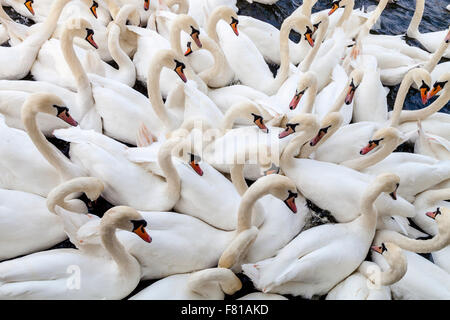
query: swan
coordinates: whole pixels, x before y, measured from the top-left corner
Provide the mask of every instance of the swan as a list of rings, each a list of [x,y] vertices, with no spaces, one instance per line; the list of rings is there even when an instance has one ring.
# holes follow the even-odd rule
[[[57,23],[57,21],[64,7],[71,0],[60,0],[53,3],[51,13],[47,18],[44,24],[41,25],[38,30],[37,30],[30,35],[22,42],[12,47],[0,47],[0,63],[2,67],[0,71],[0,79],[4,79],[11,80],[24,78],[29,72],[41,47],[47,39],[49,39],[55,30]]]
[[[230,270],[225,268],[211,268],[198,271],[193,273],[172,275],[156,282],[149,286],[130,298],[130,300],[223,300],[226,294],[231,295],[240,290],[242,286],[242,284],[238,277]],[[174,295],[174,288],[177,288]]]
[[[428,72],[422,69],[412,69],[404,78],[397,94],[394,105],[394,110],[390,117],[390,123],[385,123],[368,121],[349,124],[341,127],[315,150],[314,159],[322,161],[337,163],[342,163],[353,158],[355,163],[346,163],[349,167],[356,168],[364,155],[378,146],[380,148],[387,140],[382,140],[373,142],[370,147],[360,154],[362,149],[378,130],[390,126],[397,129],[398,123],[404,122],[398,120],[403,113],[402,109],[408,90],[412,83],[415,83],[420,90],[423,104],[428,100],[427,93],[431,85],[431,78]],[[407,137],[398,132],[397,136],[406,141]],[[389,155],[389,149],[385,156]]]
[[[127,27],[138,36],[136,53],[134,54],[133,61],[136,67],[137,73],[137,79],[145,85],[148,83],[148,71],[150,66],[150,62],[156,53],[162,50],[172,49],[180,56],[179,61],[185,64],[187,64],[180,45],[181,32],[183,31],[190,35],[191,39],[201,47],[202,45],[199,38],[200,33],[200,29],[197,23],[193,18],[186,15],[178,15],[170,25],[170,41],[165,38],[155,31],[131,26]],[[160,84],[161,96],[166,97],[172,88],[174,82],[180,81],[168,70],[163,70],[161,75]],[[188,63],[187,66],[188,75],[197,83],[198,87],[202,92],[206,92],[206,86],[200,78],[193,72]]]
[[[311,37],[313,28],[308,19],[303,16],[291,16],[285,19],[280,34],[280,52],[282,52],[283,58],[276,77],[274,78],[263,57],[251,40],[244,34],[239,34],[237,27],[238,22],[238,18],[235,12],[228,7],[217,7],[209,18],[207,30],[209,36],[219,44],[223,51],[230,66],[234,72],[236,77],[244,84],[268,94],[274,94],[289,75],[289,56],[288,37],[291,29],[296,29],[301,34],[303,34],[312,47],[314,43]],[[233,35],[224,21],[230,21],[235,35]],[[239,55],[240,52],[248,52],[245,56]]]
[[[422,19],[423,14],[425,6],[425,0],[416,0],[416,7],[411,21],[408,27],[407,32],[408,36],[415,39],[420,42],[427,51],[431,52],[435,52],[439,47],[441,41],[445,38],[446,32],[445,30],[433,32],[423,33],[419,32],[419,25]],[[443,57],[450,58],[450,49],[447,49]]]
[[[62,101],[56,96],[50,94],[38,93],[30,96],[26,101],[22,109],[22,118],[26,132],[17,129],[9,128],[5,123],[2,116],[0,119],[3,140],[1,146],[1,161],[2,173],[0,183],[0,188],[18,190],[36,194],[45,197],[55,186],[59,185],[62,180],[69,179],[75,176],[83,175],[83,171],[69,160],[55,147],[48,142],[38,128],[36,117],[37,113],[45,113],[57,117],[62,120],[73,126],[77,125],[76,121],[70,116],[68,108],[63,106]]]
[[[223,230],[232,230],[236,229],[237,214],[240,196],[231,182],[209,164],[197,156],[198,152],[192,142],[184,136],[183,142],[174,149],[172,154],[179,154],[183,151],[182,158],[173,157],[172,160],[179,176],[181,186],[180,191],[180,196],[174,205],[174,210],[197,218],[207,223],[216,228]],[[140,145],[140,148],[132,148],[127,150],[127,158],[131,161],[147,168],[147,169],[156,173],[161,170],[156,162],[156,154],[163,144],[157,142],[149,145]],[[259,226],[263,219],[263,213],[264,209],[257,207],[255,214],[254,224]],[[211,186],[213,185],[221,191],[220,194],[211,193]],[[148,137],[140,140],[149,141]],[[195,133],[191,132],[191,136],[195,137]]]
[[[111,22],[108,26],[108,48],[111,53],[113,59],[118,65],[118,70],[100,59],[100,57],[96,51],[83,49],[78,46],[74,46],[75,51],[80,58],[83,66],[88,73],[94,73],[100,76],[121,82],[131,87],[133,86],[136,78],[136,72],[135,67],[131,60],[121,47],[120,43],[121,29],[116,22]],[[62,45],[60,40],[52,39],[43,45],[33,66],[31,72],[36,80],[46,81],[57,84],[74,91],[77,87],[75,78],[70,69],[62,53]],[[133,12],[135,8],[131,6],[124,6],[120,10],[116,18],[125,23],[127,19]],[[91,44],[93,48],[98,48],[96,41],[98,36],[95,34],[96,40],[88,34],[85,40]],[[76,33],[76,28],[71,30]]]
[[[389,270],[381,271],[379,266],[373,262],[365,261],[358,267],[357,271],[333,288],[326,296],[326,300],[391,300],[391,294],[389,285],[398,281],[403,277],[407,270],[407,260],[401,249],[394,243],[382,243],[381,246],[372,246],[372,250],[384,256],[390,266]]]
[[[429,216],[439,212],[440,214],[442,207],[448,207],[448,202],[444,201],[450,198],[450,189],[446,189],[428,190],[418,195],[415,200],[414,205],[416,209],[416,216],[412,219],[419,227],[434,237],[438,232],[438,227],[435,220],[429,218]],[[450,250],[448,246],[440,250],[432,252],[433,261],[440,267],[450,273],[450,260],[448,257]],[[429,213],[424,215],[423,213]]]
[[[188,15],[192,16],[199,24],[200,26],[205,27],[207,26],[208,20],[211,16],[216,8],[220,6],[226,6],[235,12],[237,12],[238,8],[236,4],[236,0],[189,0],[189,8]]]
[[[449,240],[448,223],[449,209],[443,208],[438,212],[437,211],[427,213],[428,217],[436,220],[438,227],[438,234],[431,239],[427,240],[416,240],[410,239],[395,232],[386,230],[378,231],[374,241],[375,245],[384,242],[393,242],[404,250],[408,266],[407,271],[403,278],[391,285],[391,291],[394,299],[420,299],[424,300],[431,299],[449,299],[450,295],[450,279],[448,273],[429,261],[414,252],[422,253],[426,253],[440,250],[448,246]],[[381,259],[380,255],[372,255],[372,259],[382,267],[386,265]]]
[[[419,121],[418,128],[419,126],[418,134],[418,138],[415,143],[414,148],[414,153],[425,155],[434,158],[438,160],[446,160],[450,159],[450,141],[446,139],[439,136],[428,133],[424,130]]]
[[[58,249],[36,253],[20,258],[0,263],[0,298],[5,299],[119,299],[126,297],[138,285],[141,273],[139,264],[135,257],[127,252],[115,235],[116,229],[124,230],[130,233],[134,233],[133,237],[139,236],[143,242],[150,243],[151,239],[145,230],[146,222],[135,209],[123,206],[111,208],[106,212],[100,222],[100,233],[101,243],[94,249],[85,248],[85,250],[69,249]],[[76,281],[70,281],[76,271],[79,277]],[[102,270],[101,274],[97,270]]]
[[[313,135],[318,130],[314,130],[309,133],[297,134],[284,149],[280,159],[280,166],[284,173],[296,182],[298,190],[307,198],[323,210],[328,210],[338,222],[349,222],[358,216],[358,210],[354,205],[356,199],[360,196],[364,189],[373,177],[348,168],[331,163],[308,159],[296,159],[294,156],[305,142],[310,140]],[[399,196],[396,202],[383,194],[375,203],[380,216],[394,216],[411,217],[415,215],[414,208],[409,202]],[[338,206],[333,199],[340,199]],[[322,196],[327,193],[327,197]]]
[[[385,88],[383,86],[380,80],[380,75],[376,58],[372,56],[365,55],[360,57],[361,59],[361,68],[364,72],[363,78],[354,96],[353,115],[352,121],[356,123],[362,121],[385,122],[388,120],[388,114],[387,95],[389,91]]]
[[[66,239],[63,226],[59,218],[47,210],[45,198],[38,195],[22,191],[12,190],[0,189],[0,200],[2,204],[0,208],[0,218],[2,222],[0,228],[1,232],[0,241],[0,261],[35,252],[47,249],[61,242]]]
[[[357,269],[366,256],[375,233],[376,228],[377,214],[374,203],[380,194],[395,192],[400,178],[392,174],[384,174],[379,176],[367,186],[360,200],[360,216],[352,221],[347,223],[321,225],[302,232],[287,245],[277,253],[275,257],[250,264],[244,264],[242,268],[245,274],[249,276],[256,288],[264,292],[299,295],[306,298],[310,298],[314,295],[325,294],[337,284]],[[338,266],[331,261],[340,261]]]
[[[87,171],[89,175],[100,179],[105,183],[104,198],[111,203],[129,205],[141,210],[171,210],[180,197],[180,178],[173,164],[171,154],[173,148],[180,143],[179,139],[167,140],[158,152],[158,163],[162,172],[151,172],[140,166],[129,161],[126,156],[127,146],[108,137],[90,130],[83,130],[75,127],[74,130],[60,129],[54,131],[54,135],[58,138],[71,143],[69,154],[72,160]]]

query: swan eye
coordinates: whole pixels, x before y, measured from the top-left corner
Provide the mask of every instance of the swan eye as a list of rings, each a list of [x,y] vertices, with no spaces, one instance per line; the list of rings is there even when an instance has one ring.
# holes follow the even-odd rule
[[[383,242],[381,246],[382,248],[382,253],[383,253],[387,251],[388,251],[384,243]]]
[[[90,8],[91,13],[93,14],[95,18],[98,18],[97,13],[98,3],[95,1],[93,1],[93,3],[91,7]]]
[[[315,146],[326,134],[328,130],[332,125],[330,125],[326,127],[320,129],[318,133],[310,142],[310,146]]]
[[[360,150],[360,154],[363,155],[367,154],[368,153],[372,150],[379,145],[380,141],[381,141],[385,138],[379,138],[381,139],[373,140],[369,140],[367,146],[366,146]]]
[[[68,108],[63,106],[53,105],[53,107],[57,109],[57,114],[56,116],[70,125],[75,126],[79,125],[78,124],[71,116]]]
[[[63,106],[53,105],[53,107],[57,109],[57,116],[58,116],[69,111],[69,109],[67,107]]]
[[[276,166],[273,162],[271,166],[271,167],[265,171],[264,170],[264,175],[266,176],[272,174],[278,174],[280,170],[280,167]]]
[[[147,222],[144,220],[131,220],[129,221],[133,223],[133,228],[132,232],[138,235],[140,238],[149,243],[153,240],[151,238],[148,234],[145,229],[146,225],[147,227]]]
[[[27,8],[30,13],[34,16],[35,14],[32,4],[35,2],[32,0],[28,0],[24,2],[25,7]]]

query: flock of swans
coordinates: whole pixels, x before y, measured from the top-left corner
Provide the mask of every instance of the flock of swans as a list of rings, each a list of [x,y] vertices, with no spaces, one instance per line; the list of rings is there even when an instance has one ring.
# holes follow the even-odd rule
[[[305,0],[278,28],[254,18],[237,14],[236,0],[0,0],[36,23],[29,27],[16,22],[0,7],[0,43],[0,84],[0,299],[220,299],[241,291],[240,271],[251,279],[255,291],[240,299],[287,299],[286,294],[306,298],[324,296],[328,299],[450,299],[450,194],[450,116],[440,111],[450,99],[450,62],[438,62],[450,57],[450,29],[427,33],[418,31],[426,0],[415,0],[415,11],[406,34],[420,43],[423,49],[409,45],[403,37],[370,33],[389,0],[381,0],[370,13],[354,7],[354,0],[335,0],[326,11],[311,13],[317,0]],[[412,111],[402,110],[408,95],[420,97],[424,108]],[[100,217],[91,213],[101,195],[112,206]],[[392,112],[388,112],[387,87],[400,84]],[[68,238],[76,248],[50,249]],[[314,224],[318,207],[329,223]],[[135,290],[141,280],[156,280],[140,292]],[[404,142],[414,146],[414,152],[397,152]],[[288,38],[292,29],[301,35],[298,44]],[[54,145],[55,138],[65,142],[66,149]],[[135,89],[136,83],[147,89],[146,95]]]

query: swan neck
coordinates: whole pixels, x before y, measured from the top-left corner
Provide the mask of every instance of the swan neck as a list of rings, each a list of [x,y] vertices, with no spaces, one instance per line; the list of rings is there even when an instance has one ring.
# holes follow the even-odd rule
[[[413,81],[412,77],[410,73],[408,73],[405,77],[401,83],[395,100],[391,118],[390,126],[395,127],[399,125],[400,123],[400,117],[402,113],[403,106],[409,89]]]
[[[235,164],[231,167],[230,172],[231,176],[231,180],[233,184],[237,190],[240,196],[243,196],[248,189],[248,186],[245,180],[243,173],[244,165],[242,164]]]
[[[316,98],[318,87],[317,81],[315,80],[312,81],[311,80],[308,89],[308,94],[306,103],[303,109],[302,110],[303,113],[312,113],[313,105],[314,107],[314,102]]]
[[[433,53],[427,63],[422,67],[430,73],[433,71],[446,51],[449,46],[449,42],[443,41],[438,49],[438,50]]]
[[[127,274],[127,273],[132,271],[133,263],[134,258],[127,252],[122,244],[118,240],[116,236],[116,227],[102,220],[100,227],[100,234],[102,243],[104,247],[108,252],[116,263],[121,273]]]
[[[181,190],[181,181],[177,171],[173,163],[172,155],[172,151],[176,146],[179,142],[178,139],[173,139],[165,142],[160,148],[158,155],[158,163],[166,178],[167,186],[167,194],[174,198],[176,202],[179,198]]]
[[[345,161],[339,164],[355,170],[360,171],[376,164],[384,159],[392,153],[396,149],[397,145],[391,138],[389,141],[383,143],[383,145],[375,152],[369,155],[366,155],[358,158]]]
[[[239,279],[233,274],[231,270],[224,268],[213,268],[196,272],[190,275],[188,282],[188,288],[192,291],[197,293],[205,297],[208,297],[206,292],[204,292],[205,286],[206,285],[213,282],[218,282],[222,290],[229,294],[229,293],[237,291],[242,285]]]
[[[113,59],[117,64],[120,71],[130,70],[134,69],[134,65],[129,57],[123,50],[120,45],[120,28],[116,24],[112,24],[109,31],[108,38],[108,48]]]
[[[154,63],[150,65],[147,82],[147,87],[149,99],[151,103],[153,109],[156,114],[166,127],[166,128],[170,128],[170,121],[169,116],[166,110],[162,97],[160,93],[160,87],[159,80],[160,76],[163,66],[158,63]]]
[[[425,5],[425,0],[416,0],[416,7],[412,18],[407,30],[407,34],[410,36],[416,37],[420,34],[418,28],[423,16]]]
[[[396,232],[391,230],[382,230],[378,232],[376,239],[376,243],[387,242],[392,242],[402,248],[402,249],[418,253],[428,253],[440,250],[441,249],[446,246],[448,241],[445,237],[441,237],[439,233],[432,238],[427,240],[419,240],[411,239]]]
[[[350,0],[349,2],[348,0],[345,6],[344,11],[341,17],[336,25],[335,29],[341,27],[345,21],[347,21],[350,17],[353,11],[354,5],[354,0]]]
[[[238,234],[242,232],[251,228],[252,226],[252,216],[254,211],[253,209],[255,204],[257,200],[266,195],[270,193],[270,189],[272,186],[268,184],[264,184],[262,185],[255,185],[251,188],[248,189],[242,197],[240,205],[238,211],[238,219],[236,232]]]
[[[303,132],[298,135],[292,138],[287,145],[283,151],[280,160],[280,164],[284,165],[284,166],[288,165],[293,161],[295,156],[301,151],[303,145],[310,140],[310,135],[305,132]]]
[[[399,123],[411,121],[416,121],[423,120],[437,112],[447,104],[450,98],[450,91],[447,87],[441,93],[438,99],[435,100],[432,104],[425,108],[418,110],[410,111],[410,110],[402,112],[399,118]]]

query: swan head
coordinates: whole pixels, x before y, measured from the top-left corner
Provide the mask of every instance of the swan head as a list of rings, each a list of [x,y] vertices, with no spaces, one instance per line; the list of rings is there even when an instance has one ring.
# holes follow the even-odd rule
[[[104,185],[102,181],[100,179],[92,177],[82,177],[80,178],[75,178],[78,179],[84,179],[79,182],[83,184],[84,188],[84,192],[89,200],[93,201],[97,200],[100,196],[104,189]]]
[[[92,26],[86,19],[80,18],[72,18],[67,21],[65,25],[64,33],[68,32],[74,36],[79,37],[84,39],[92,46],[96,49],[98,49],[98,45],[96,43],[94,39],[94,31]]]
[[[92,3],[92,4],[89,9],[96,19],[98,18],[97,11],[98,7],[99,7],[98,3],[94,0]]]
[[[293,213],[297,213],[297,208],[295,202],[295,200],[298,196],[297,188],[294,182],[288,177],[277,174],[272,174],[270,175],[264,176],[258,179],[254,184],[259,183],[252,189],[256,188],[261,187],[268,190],[270,194],[279,199],[283,201],[286,205]],[[250,188],[254,186],[252,185]]]
[[[356,70],[353,70],[349,77],[348,88],[347,94],[344,101],[346,105],[350,105],[352,103],[356,90],[359,86],[362,80],[364,73],[363,71],[359,69],[354,69]]]
[[[341,7],[341,2],[344,2],[341,0],[335,0],[337,1],[333,1],[331,5],[330,12],[329,10],[328,15],[330,15],[334,13],[335,11]]]
[[[323,139],[326,135],[331,136],[334,132],[338,130],[342,123],[343,119],[342,115],[338,112],[332,112],[330,113],[329,113],[322,119],[321,126],[316,136],[312,139],[311,138],[310,145],[312,147],[316,146],[322,141],[326,141]]]
[[[391,143],[391,142],[396,146],[402,142],[403,138],[401,132],[395,128],[391,127],[383,128],[376,131],[367,145],[363,147],[360,151],[360,155],[365,155],[372,151],[372,150],[376,149],[380,147],[384,144]]]
[[[405,76],[403,81],[407,81],[406,79],[412,79],[415,84],[419,90],[421,95],[422,103],[426,104],[428,100],[428,94],[432,85],[432,81],[430,73],[426,70],[422,68],[414,68],[408,72],[406,76]]]
[[[153,240],[147,232],[145,228],[147,225],[147,223],[139,212],[133,208],[126,206],[117,206],[108,210],[104,215],[101,220],[101,228],[100,226],[101,233],[104,233],[106,229],[116,228],[135,233],[137,235],[143,240],[149,243]]]
[[[390,266],[394,266],[403,269],[404,273],[406,273],[407,260],[405,255],[404,255],[403,251],[399,246],[394,243],[390,242],[384,242],[379,246],[371,246],[372,250],[384,256],[389,264]]]
[[[184,14],[180,14],[172,21],[172,26],[178,26],[182,30],[188,34],[189,34],[191,38],[195,43],[198,48],[202,48],[202,44],[199,37],[200,35],[200,28],[198,24],[191,16]]]
[[[315,73],[311,71],[308,71],[302,75],[298,83],[295,94],[291,101],[289,105],[289,110],[293,110],[297,107],[300,100],[306,91],[308,89],[314,87],[315,87],[317,91],[317,77]]]
[[[25,6],[30,13],[34,16],[35,14],[33,6],[34,1],[32,0],[26,0],[24,3]]]
[[[222,121],[222,127],[224,131],[232,128],[236,120],[240,118],[248,120],[254,123],[262,132],[266,133],[270,132],[266,125],[262,110],[252,101],[248,100],[248,101],[239,102],[231,106],[226,112]]]
[[[219,20],[223,20],[229,23],[229,24],[236,36],[239,36],[238,26],[239,22],[237,13],[230,7],[229,6],[221,5],[223,6],[218,6],[211,14],[208,21],[208,25],[210,23],[216,22]]]
[[[377,189],[379,188],[381,191],[389,194],[393,200],[397,200],[397,195],[396,193],[398,188],[400,184],[400,178],[398,175],[390,173],[385,173],[378,175],[375,180],[374,183]]]
[[[433,87],[428,93],[427,99],[429,99],[444,89],[448,90],[446,87],[450,86],[448,83],[450,80],[450,72],[447,73],[442,75],[439,79],[439,80],[434,83]]]
[[[317,132],[319,129],[319,124],[316,117],[318,116],[306,113],[304,114],[299,114],[291,118],[286,125],[286,129],[279,134],[279,140],[286,137],[297,132]]]
[[[149,75],[151,74],[155,73],[154,68],[159,68],[162,66],[174,70],[181,80],[185,83],[188,81],[184,72],[186,65],[182,61],[181,57],[179,57],[173,50],[167,49],[163,49],[165,50],[160,50],[154,55],[151,63],[150,64]],[[149,76],[149,80],[151,77]]]
[[[436,221],[436,222],[438,226],[438,232],[441,237],[443,237],[447,239],[447,244],[449,244],[450,242],[450,208],[444,207],[439,207],[433,212],[427,212],[426,215]]]
[[[131,4],[127,4],[122,6],[117,14],[114,19],[114,21],[117,25],[125,27],[127,20],[133,25],[139,26],[141,21],[140,22],[140,17],[139,12],[137,6]]]
[[[69,108],[65,106],[61,98],[53,94],[47,93],[37,93],[30,95],[24,103],[22,110],[22,118],[27,115],[33,113],[41,112],[49,114],[55,116],[72,126],[78,126],[77,121],[72,118],[69,112]]]

